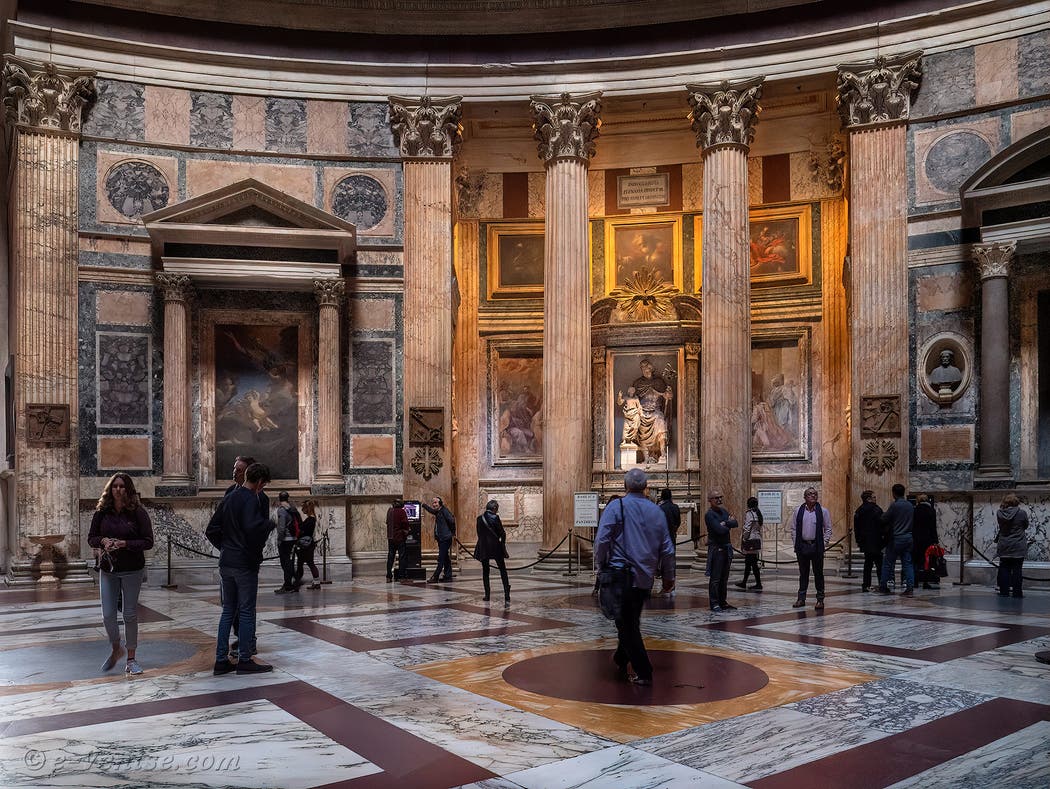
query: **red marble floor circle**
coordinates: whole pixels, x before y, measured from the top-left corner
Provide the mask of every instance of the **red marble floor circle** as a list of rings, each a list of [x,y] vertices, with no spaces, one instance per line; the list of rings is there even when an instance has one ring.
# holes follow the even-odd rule
[[[639,686],[629,682],[617,671],[612,659],[613,649],[560,652],[524,660],[505,669],[502,675],[505,681],[519,689],[545,696],[574,701],[641,706],[702,703],[737,698],[759,690],[768,684],[770,678],[762,670],[743,661],[720,656],[686,651],[649,650],[648,654],[654,668],[653,685]]]

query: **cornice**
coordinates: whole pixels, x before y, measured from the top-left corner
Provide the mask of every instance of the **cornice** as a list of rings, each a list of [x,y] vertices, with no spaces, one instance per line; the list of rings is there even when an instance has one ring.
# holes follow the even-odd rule
[[[552,91],[580,93],[601,89],[604,96],[679,92],[685,82],[696,80],[707,82],[765,76],[767,82],[835,72],[838,64],[867,60],[875,53],[890,57],[921,48],[926,55],[1044,30],[1050,23],[1050,7],[1046,2],[987,0],[929,13],[804,36],[693,50],[625,56],[618,52],[603,58],[580,59],[564,58],[498,63],[456,63],[429,61],[389,63],[302,59],[207,51],[84,34],[17,22],[9,23],[17,56],[48,60],[66,68],[91,68],[104,78],[167,86],[272,96],[385,102],[389,95],[425,95],[439,85],[442,93],[463,95],[465,101],[527,101],[530,95]]]

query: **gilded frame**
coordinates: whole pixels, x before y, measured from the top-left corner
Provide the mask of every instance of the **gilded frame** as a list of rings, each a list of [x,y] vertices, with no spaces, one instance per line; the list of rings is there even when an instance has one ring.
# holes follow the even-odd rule
[[[521,222],[513,223],[490,224],[487,228],[486,262],[487,266],[487,298],[542,298],[544,287],[544,222]],[[521,258],[511,258],[511,252],[513,243],[519,247]],[[512,267],[520,272],[518,277],[509,276]]]
[[[642,267],[653,268],[661,278],[682,292],[683,285],[682,215],[643,214],[605,219],[605,289],[606,295],[625,284],[626,280]]]

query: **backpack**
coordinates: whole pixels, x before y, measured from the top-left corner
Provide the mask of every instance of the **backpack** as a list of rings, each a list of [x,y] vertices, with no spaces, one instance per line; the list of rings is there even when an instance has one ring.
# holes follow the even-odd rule
[[[289,519],[289,523],[288,527],[292,537],[297,540],[300,537],[302,524],[302,519],[300,514],[295,507],[289,507],[288,511]]]

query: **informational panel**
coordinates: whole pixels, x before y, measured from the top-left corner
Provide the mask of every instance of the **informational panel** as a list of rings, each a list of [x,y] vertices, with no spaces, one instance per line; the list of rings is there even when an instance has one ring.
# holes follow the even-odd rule
[[[594,528],[598,527],[598,512],[599,494],[595,492],[575,492],[574,497],[574,529]]]
[[[759,505],[759,509],[765,523],[778,524],[782,521],[783,497],[782,490],[758,490],[756,495]]]

